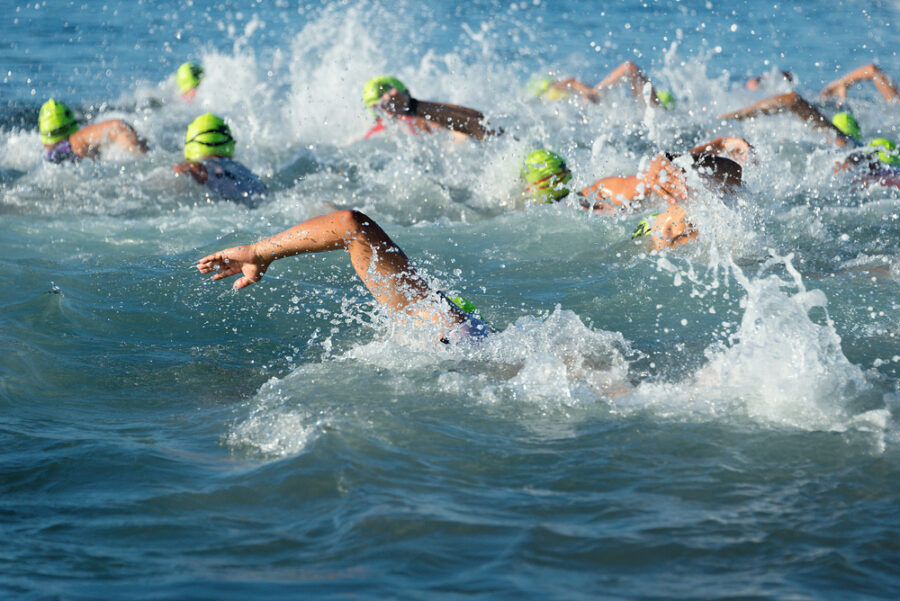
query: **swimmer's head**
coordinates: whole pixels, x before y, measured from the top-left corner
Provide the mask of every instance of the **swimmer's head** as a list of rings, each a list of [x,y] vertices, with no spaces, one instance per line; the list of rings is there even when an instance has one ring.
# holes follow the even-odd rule
[[[39,128],[42,142],[45,146],[55,144],[67,138],[79,129],[72,111],[68,106],[51,98],[41,108],[39,114]]]
[[[466,314],[473,315],[478,315],[479,311],[475,305],[463,297],[458,295],[446,296],[446,298]]]
[[[570,90],[564,87],[560,88],[556,86],[557,80],[551,76],[536,76],[529,80],[526,85],[526,89],[530,95],[539,100],[546,101],[558,101],[566,99],[570,96]]]
[[[675,98],[671,92],[664,90],[660,90],[656,92],[657,98],[661,107],[666,110],[669,110],[675,107]]]
[[[544,95],[548,91],[555,80],[549,76],[535,76],[528,81],[526,85],[526,89],[530,95],[537,97]]]
[[[900,157],[898,157],[896,144],[891,140],[884,138],[877,138],[869,141],[869,146],[873,148],[880,148],[884,149],[877,152],[876,155],[879,161],[891,165],[900,165]]]
[[[182,93],[186,93],[198,86],[204,74],[202,67],[194,62],[184,62],[178,69],[176,73],[176,81]]]
[[[527,184],[526,189],[531,197],[536,200],[548,203],[560,200],[569,194],[569,190],[564,186],[572,177],[564,159],[556,153],[542,149],[532,151],[526,158],[522,170],[522,176]]]
[[[408,94],[408,90],[402,82],[393,76],[379,76],[369,80],[364,87],[362,96],[364,103],[370,112],[374,113],[374,107],[378,105],[382,96],[386,93],[394,89],[401,93]]]
[[[832,124],[844,134],[859,141],[861,135],[861,131],[858,123],[854,117],[848,112],[841,112],[834,115],[832,119]]]
[[[221,117],[207,113],[198,117],[188,126],[185,138],[184,156],[188,160],[199,160],[208,156],[214,156],[229,157],[233,156],[235,143],[229,127]]]

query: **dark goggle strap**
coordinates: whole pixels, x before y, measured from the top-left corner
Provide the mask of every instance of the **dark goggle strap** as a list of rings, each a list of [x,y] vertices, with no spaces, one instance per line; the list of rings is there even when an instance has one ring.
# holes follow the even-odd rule
[[[66,133],[71,127],[76,126],[76,121],[73,120],[51,131],[47,132],[42,132],[44,136],[53,137]]]
[[[187,144],[196,143],[208,146],[217,146],[234,141],[229,129],[225,124],[215,129],[206,130],[198,133],[192,138],[185,143]],[[214,143],[204,142],[197,139],[199,137],[206,134],[219,134],[225,136],[227,139]]]
[[[563,179],[571,173],[567,168],[563,168],[563,170],[553,173],[532,183],[525,188],[529,191],[533,189],[543,190],[549,188],[551,184],[551,180],[556,177]]]

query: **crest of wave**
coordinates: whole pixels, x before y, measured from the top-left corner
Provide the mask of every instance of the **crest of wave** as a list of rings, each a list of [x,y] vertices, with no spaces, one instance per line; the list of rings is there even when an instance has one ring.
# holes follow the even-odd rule
[[[781,262],[794,281],[786,281],[773,274],[750,280],[732,262],[729,270],[748,295],[741,302],[745,310],[739,328],[726,345],[714,345],[705,351],[709,362],[684,383],[644,383],[628,398],[618,403],[618,408],[625,411],[648,409],[666,416],[706,419],[729,417],[746,418],[761,423],[807,430],[843,431],[849,428],[884,430],[890,415],[886,408],[857,413],[851,408],[856,398],[868,388],[862,370],[847,359],[841,348],[841,340],[827,314],[827,299],[822,291],[806,289],[788,257],[773,257],[764,267],[764,271]],[[811,311],[823,317],[814,321],[810,316]]]

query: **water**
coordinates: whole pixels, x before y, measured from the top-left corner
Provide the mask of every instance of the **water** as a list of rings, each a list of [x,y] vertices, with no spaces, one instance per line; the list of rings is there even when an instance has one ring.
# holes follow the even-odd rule
[[[153,2],[106,6],[51,1],[7,6],[2,26],[0,134],[0,416],[0,592],[9,599],[685,599],[895,599],[899,596],[900,388],[900,208],[896,189],[857,189],[828,175],[841,154],[789,117],[721,124],[713,116],[789,88],[746,91],[745,77],[787,67],[809,100],[834,76],[873,60],[900,79],[894,3],[665,3],[599,8],[594,3],[277,3]],[[342,254],[306,256],[273,264],[263,282],[239,293],[200,276],[192,265],[207,252],[269,235],[333,208],[359,208],[377,219],[432,281],[471,299],[497,332],[482,345],[447,347],[401,327],[374,306]],[[730,208],[700,192],[691,212],[703,235],[692,245],[660,256],[629,240],[638,216],[601,220],[569,206],[526,206],[519,197],[519,161],[538,144],[566,155],[578,188],[601,176],[636,172],[659,149],[678,151],[718,135],[744,135],[759,152]],[[359,102],[363,82],[379,72],[395,72],[417,96],[474,106],[513,136],[452,148],[443,139],[398,137],[353,144],[370,123]],[[228,117],[237,140],[237,158],[264,177],[273,194],[258,210],[207,200],[194,184],[173,178],[187,122],[207,109]],[[88,120],[123,117],[147,137],[153,149],[146,157],[58,167],[41,164],[36,112],[49,95],[67,102]],[[679,102],[675,112],[648,113],[615,92],[606,105],[534,104],[520,91],[530,75],[549,70],[595,82],[625,58],[634,60]],[[897,138],[898,112],[863,85],[849,99],[867,137]],[[190,58],[203,63],[208,75],[194,105],[178,104],[170,73]]]

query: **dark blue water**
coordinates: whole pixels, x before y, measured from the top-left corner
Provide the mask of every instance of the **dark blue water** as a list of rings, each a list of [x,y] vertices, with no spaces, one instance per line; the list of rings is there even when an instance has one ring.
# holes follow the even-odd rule
[[[0,450],[0,599],[896,599],[900,594],[900,427],[900,192],[889,187],[856,187],[829,174],[842,153],[789,116],[726,124],[714,116],[792,87],[781,81],[754,93],[742,87],[747,76],[789,68],[797,91],[810,100],[837,75],[872,61],[900,80],[895,3],[650,2],[627,5],[531,1],[510,3],[320,2],[87,4],[49,1],[5,6],[0,28]],[[342,253],[278,261],[259,284],[237,293],[196,273],[195,260],[213,250],[258,239],[335,208],[360,208],[377,220],[434,283],[471,299],[496,331],[483,345],[443,346],[376,309]],[[556,148],[567,158],[577,188],[604,176],[638,172],[658,150],[678,151],[720,135],[744,135],[757,149],[757,162],[745,167],[745,187],[728,206],[700,191],[690,211],[702,234],[695,244],[660,255],[629,239],[638,215],[602,220],[567,204],[534,206],[521,202],[521,158],[536,145]],[[371,122],[360,102],[363,82],[380,73],[396,73],[416,95],[480,108],[512,136],[452,148],[439,136],[358,141]],[[181,157],[185,125],[206,110],[226,116],[237,140],[236,157],[263,177],[273,194],[259,209],[213,200],[169,170]],[[50,95],[69,103],[85,121],[125,118],[153,148],[144,158],[55,166],[42,164],[36,113]],[[629,58],[678,99],[674,112],[644,111],[620,91],[602,105],[535,103],[523,90],[528,77],[549,71],[594,82]],[[868,84],[852,89],[849,104],[867,137],[897,138],[900,114]],[[194,104],[179,103],[172,74],[184,60],[199,60],[208,72]]]

